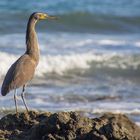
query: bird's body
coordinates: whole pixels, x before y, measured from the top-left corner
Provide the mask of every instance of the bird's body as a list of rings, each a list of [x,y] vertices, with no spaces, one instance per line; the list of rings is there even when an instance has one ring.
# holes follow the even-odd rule
[[[24,85],[33,78],[33,74],[34,76],[35,69],[39,61],[39,54],[38,41],[37,36],[35,30],[36,19],[34,18],[34,14],[32,14],[29,19],[27,26],[26,35],[26,51],[24,55],[23,55],[11,66],[6,75],[2,86],[1,93],[4,96],[11,90],[18,88]]]
[[[18,88],[24,85],[33,78],[33,77],[35,70],[35,69],[37,65],[36,63],[29,55],[25,54],[22,56],[11,66],[6,75],[3,83],[1,92],[3,96],[4,96],[12,90],[16,88]]]
[[[29,80],[30,81],[33,78],[35,71],[39,61],[39,52],[38,41],[37,36],[35,30],[35,26],[38,20],[49,19],[55,19],[55,17],[51,16],[46,15],[48,14],[40,13],[33,13],[30,17],[27,25],[26,36],[26,50],[24,54],[10,67],[7,73],[3,82],[1,90],[1,94],[4,96],[12,90],[15,89],[14,100],[15,100],[16,110],[17,113],[16,90],[16,89],[22,86],[23,86],[23,89],[21,95],[24,104],[27,110],[28,112],[28,110],[24,97],[25,86]]]

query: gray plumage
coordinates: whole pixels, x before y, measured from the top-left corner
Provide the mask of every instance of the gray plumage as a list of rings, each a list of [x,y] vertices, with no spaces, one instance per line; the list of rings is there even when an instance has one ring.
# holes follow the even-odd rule
[[[16,109],[16,113],[18,112],[17,110],[16,93],[16,89],[22,86],[23,86],[23,89],[21,95],[22,99],[27,111],[28,111],[28,109],[26,103],[24,99],[24,95],[25,87],[26,83],[32,79],[34,75],[37,64],[38,66],[39,58],[39,52],[37,34],[36,36],[35,27],[36,23],[38,20],[51,19],[55,19],[55,17],[47,15],[48,14],[42,13],[33,13],[30,17],[27,25],[26,36],[26,52],[10,67],[7,73],[3,82],[1,90],[1,94],[4,96],[12,90],[15,89],[15,92],[14,97]]]
[[[24,85],[33,78],[33,77],[35,70],[35,69],[37,65],[36,61],[35,61],[27,54],[25,54],[19,58],[10,68],[7,73],[4,80],[1,91],[2,95],[4,96],[12,90],[20,87]]]
[[[37,37],[35,30],[35,25],[37,20],[35,19],[35,15],[37,15],[37,13],[33,13],[30,17],[27,25],[26,38],[26,44],[27,48],[25,54],[20,57],[10,68],[7,73],[3,82],[1,90],[1,94],[4,96],[12,90],[16,88],[18,88],[24,85],[33,78],[34,72],[39,60],[39,53]]]

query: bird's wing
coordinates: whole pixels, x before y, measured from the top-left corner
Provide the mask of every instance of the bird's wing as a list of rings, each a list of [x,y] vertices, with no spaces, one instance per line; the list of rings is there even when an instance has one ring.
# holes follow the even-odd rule
[[[36,65],[35,61],[31,59],[28,55],[24,55],[22,56],[11,66],[6,75],[2,86],[1,93],[2,95],[6,95],[9,91],[13,89],[18,88],[23,85],[25,84],[30,80],[31,80],[34,74],[35,69]]]

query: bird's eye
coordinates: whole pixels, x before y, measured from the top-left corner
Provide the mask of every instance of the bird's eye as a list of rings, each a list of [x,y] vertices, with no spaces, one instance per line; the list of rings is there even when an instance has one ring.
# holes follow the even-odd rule
[[[36,16],[33,17],[37,20],[39,18]]]

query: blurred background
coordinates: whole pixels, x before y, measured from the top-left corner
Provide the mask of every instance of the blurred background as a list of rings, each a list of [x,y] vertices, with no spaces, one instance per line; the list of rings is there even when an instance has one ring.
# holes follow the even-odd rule
[[[39,66],[38,66],[35,77],[26,90],[26,97],[28,105],[32,109],[44,110],[53,112],[58,111],[79,111],[84,113],[89,116],[93,116],[100,115],[106,112],[124,113],[134,120],[135,122],[140,124],[140,0],[81,0],[77,1],[73,0],[33,0],[21,0],[1,0],[0,3],[0,86],[9,67],[25,50],[25,39],[26,25],[29,17],[32,12],[46,12],[51,15],[55,15],[59,17],[59,20],[55,21],[42,21],[38,23],[36,29],[39,41],[41,54]],[[14,106],[13,95],[12,92],[5,97],[0,96],[0,115],[2,116],[6,112],[14,111]],[[23,105],[19,97],[18,103],[22,109]]]

